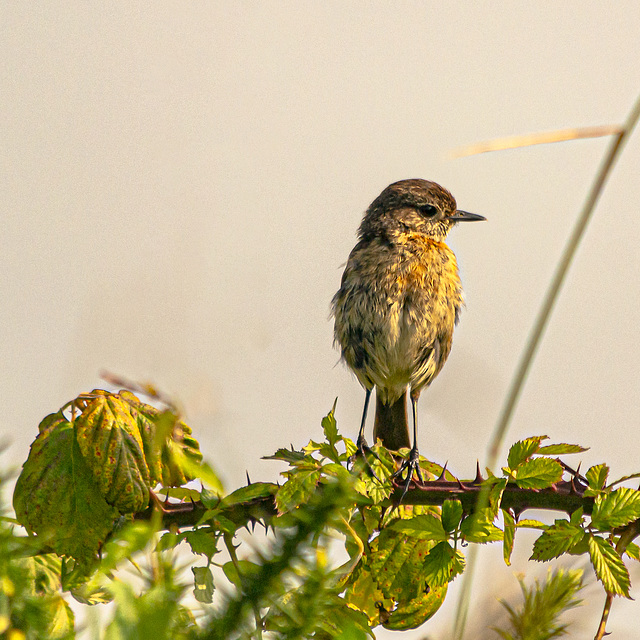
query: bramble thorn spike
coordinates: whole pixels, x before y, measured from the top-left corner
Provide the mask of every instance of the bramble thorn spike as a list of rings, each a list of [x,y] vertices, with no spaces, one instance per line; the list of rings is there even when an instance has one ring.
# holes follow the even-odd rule
[[[480,466],[479,465],[479,461],[477,461],[476,476],[473,482],[473,484],[480,484],[482,483],[484,479],[481,474]]]
[[[442,470],[440,476],[435,480],[438,481],[442,481],[446,480],[446,473],[448,461],[447,461],[442,468]]]

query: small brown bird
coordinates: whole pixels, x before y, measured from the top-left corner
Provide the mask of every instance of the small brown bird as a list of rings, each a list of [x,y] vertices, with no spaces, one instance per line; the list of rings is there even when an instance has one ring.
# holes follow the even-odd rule
[[[357,444],[362,455],[368,448],[363,435],[371,391],[376,388],[376,407],[374,439],[380,438],[384,446],[394,450],[411,446],[407,421],[406,394],[410,393],[413,421],[413,441],[410,456],[396,474],[407,471],[405,492],[415,471],[422,482],[417,444],[417,404],[420,393],[439,373],[450,352],[453,333],[463,302],[463,294],[455,256],[444,241],[449,231],[457,222],[485,220],[483,216],[459,210],[451,193],[436,183],[420,179],[408,179],[391,184],[378,196],[366,211],[358,232],[359,240],[349,256],[340,287],[332,301],[335,343],[340,346],[342,358],[353,371],[366,392],[363,414]]]

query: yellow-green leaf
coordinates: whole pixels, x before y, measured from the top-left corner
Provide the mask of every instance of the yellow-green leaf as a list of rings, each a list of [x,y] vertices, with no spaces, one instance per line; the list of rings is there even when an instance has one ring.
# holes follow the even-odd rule
[[[559,556],[568,551],[575,545],[581,541],[584,533],[582,528],[566,520],[557,519],[555,523],[547,528],[535,542],[533,552],[531,559],[539,561],[546,561]]]
[[[503,547],[503,555],[506,566],[510,566],[511,562],[510,560],[514,545],[516,526],[515,520],[512,514],[506,510],[502,510],[504,524]]]
[[[527,460],[539,450],[541,440],[546,439],[548,436],[536,436],[514,443],[509,450],[507,463],[510,469],[514,470],[521,464]]]
[[[592,564],[598,579],[603,585],[607,592],[616,595],[622,595],[629,598],[630,579],[628,571],[619,555],[609,541],[599,536],[589,536],[589,552]]]
[[[556,460],[545,458],[530,459],[519,465],[515,472],[515,477],[516,483],[519,487],[529,489],[540,489],[548,487],[561,480],[563,471],[562,467]]]
[[[84,460],[75,437],[73,426],[60,413],[57,419],[50,421],[48,427],[40,433],[32,445],[29,456],[17,481],[13,501],[18,520],[29,530],[36,533],[60,555],[69,555],[85,566],[92,563],[119,515],[118,511],[107,503],[99,490],[92,473]]]
[[[425,559],[422,569],[426,581],[430,588],[440,587],[451,581],[458,575],[463,572],[465,564],[465,559],[462,553],[453,549],[448,541],[442,541],[432,548]]]
[[[590,489],[597,491],[604,489],[609,473],[609,467],[603,463],[591,467],[586,473],[586,477]]]
[[[143,444],[137,421],[131,414],[127,403],[116,396],[102,392],[94,391],[75,422],[76,436],[82,455],[90,468],[105,500],[114,506],[122,513],[141,512],[148,505],[150,477],[143,450]]]
[[[631,488],[623,487],[606,494],[596,496],[594,507],[592,514],[592,524],[595,528],[605,531],[614,528],[621,527],[634,520],[640,519],[640,492]]]

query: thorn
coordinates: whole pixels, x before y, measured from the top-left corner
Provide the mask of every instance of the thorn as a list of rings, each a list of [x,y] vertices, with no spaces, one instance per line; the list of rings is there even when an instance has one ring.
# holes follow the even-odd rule
[[[252,526],[251,532],[254,533],[255,533],[255,528],[256,524],[255,520],[252,520],[250,521]]]
[[[443,481],[447,478],[445,478],[447,467],[448,461],[447,461],[442,468],[442,471],[440,475],[436,480],[436,482],[441,481]]]
[[[461,490],[468,490],[468,487],[464,485],[460,479],[456,477],[456,481],[458,485]]]
[[[482,483],[484,479],[481,474],[480,466],[479,465],[479,461],[477,461],[477,465],[476,476],[472,484],[480,484]]]
[[[252,483],[249,476],[248,471],[247,469],[245,472],[246,474],[247,484],[249,485],[253,484]]]

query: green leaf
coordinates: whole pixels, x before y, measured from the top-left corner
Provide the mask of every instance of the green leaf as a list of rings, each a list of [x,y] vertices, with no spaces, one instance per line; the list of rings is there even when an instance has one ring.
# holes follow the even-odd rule
[[[516,524],[517,528],[528,528],[540,530],[547,530],[548,525],[540,521],[532,519],[520,519]]]
[[[189,451],[187,442],[178,443],[170,439],[165,442],[163,450],[163,486],[172,486],[183,484],[196,478],[209,487],[212,492],[220,496],[224,494],[223,484],[211,466],[193,453],[193,451]]]
[[[400,602],[412,600],[419,597],[428,587],[423,575],[422,565],[427,554],[434,545],[432,541],[405,534],[395,530],[390,526],[381,531],[379,535],[370,542],[370,552],[368,562],[374,580],[385,597]]]
[[[461,502],[458,500],[445,500],[442,507],[441,522],[445,531],[449,533],[453,532],[458,526],[462,517],[463,511]]]
[[[163,487],[155,491],[156,496],[167,496],[175,500],[178,500],[184,502],[197,502],[198,500],[202,500],[202,492],[198,490],[186,487]]]
[[[103,573],[107,573],[116,569],[123,560],[131,558],[134,554],[143,550],[154,540],[157,530],[153,523],[148,521],[139,521],[127,522],[123,527],[115,532],[103,547],[100,568]]]
[[[598,579],[603,585],[607,592],[616,595],[622,595],[629,598],[630,579],[627,569],[619,555],[609,541],[597,536],[591,535],[589,538],[589,552],[592,564]]]
[[[75,620],[73,612],[68,604],[60,594],[50,594],[46,596],[40,596],[41,599],[42,611],[45,615],[46,623],[46,636],[47,640],[68,640],[75,637],[74,628],[74,624]],[[14,634],[9,634],[10,638]]]
[[[421,539],[438,541],[443,540],[447,540],[448,536],[444,529],[440,519],[430,514],[426,514],[407,519],[401,519],[396,521],[388,528],[392,530],[411,535]]]
[[[589,450],[589,448],[582,447],[578,445],[574,444],[559,443],[557,444],[546,445],[539,447],[537,454],[542,455],[564,455],[568,454],[581,453]]]
[[[347,604],[358,610],[363,612],[367,617],[372,625],[377,623],[379,619],[379,608],[383,607],[389,610],[394,606],[393,600],[385,597],[374,579],[371,571],[366,567],[364,562],[360,562],[357,566],[349,578],[344,595],[344,599]]]
[[[70,592],[74,599],[82,604],[90,605],[103,604],[107,604],[113,600],[111,593],[106,588],[89,583],[85,583],[71,590]]]
[[[181,534],[190,546],[193,554],[205,555],[210,561],[213,556],[219,552],[217,545],[220,535],[213,529],[209,527],[202,527],[198,529],[187,531]]]
[[[531,437],[513,444],[510,449],[507,462],[510,469],[514,470],[521,464],[527,460],[539,450],[540,443],[543,439],[547,439],[547,436],[539,436],[535,437]]]
[[[535,542],[531,559],[539,561],[546,561],[559,556],[568,551],[583,539],[584,532],[582,528],[573,524],[566,520],[558,520],[546,529]]]
[[[161,482],[163,486],[181,486],[194,479],[199,479],[211,489],[220,495],[224,493],[223,485],[217,475],[209,465],[203,461],[198,442],[191,435],[191,429],[170,411],[165,411],[158,414],[155,420],[156,434],[154,451],[159,452],[161,465]]]
[[[342,465],[334,462],[330,462],[322,466],[322,474],[331,477],[339,479],[341,481],[350,484],[354,479],[354,478],[350,471]]]
[[[458,575],[464,571],[465,561],[463,554],[459,551],[455,551],[447,541],[442,541],[430,550],[425,560],[422,568],[424,577],[430,588],[434,588],[443,586],[454,579]]]
[[[480,512],[475,512],[468,516],[463,520],[460,528],[465,539],[470,542],[480,543],[484,543],[501,540],[503,539],[503,533],[498,527],[493,524],[493,516],[490,510],[486,509]]]
[[[248,580],[254,580],[261,574],[261,568],[258,564],[245,560],[241,560],[237,562],[237,566],[231,561],[224,564],[222,568],[224,573],[227,578],[239,591],[243,591],[243,581]]]
[[[504,524],[503,547],[503,555],[505,563],[508,566],[512,565],[510,559],[513,551],[516,527],[515,520],[511,513],[506,510],[502,510]]]
[[[302,470],[294,474],[278,491],[276,495],[276,504],[279,514],[288,512],[308,501],[315,491],[320,475],[320,469]]]
[[[311,439],[308,444],[303,449],[304,452],[310,456],[316,451],[320,457],[328,459],[335,463],[338,463],[342,459],[348,458],[337,451],[336,447],[326,442],[318,443]]]
[[[603,463],[591,467],[586,473],[586,477],[590,489],[597,491],[603,490],[605,487],[609,472],[609,467]]]
[[[379,612],[384,614],[382,626],[387,629],[400,631],[417,628],[432,617],[439,609],[443,603],[447,592],[448,584],[441,587],[429,589],[428,592],[421,594],[412,600],[399,602],[390,615],[383,611]]]
[[[192,567],[192,571],[194,575],[194,590],[193,592],[196,600],[201,603],[210,604],[213,599],[214,586],[212,573],[209,567]]]
[[[28,572],[34,594],[45,594],[57,592],[61,589],[62,585],[61,581],[62,559],[55,554],[51,553],[37,556],[33,556],[19,559],[17,563],[21,565],[24,571]]]
[[[92,563],[119,515],[118,511],[104,500],[91,472],[82,455],[76,440],[73,426],[59,413],[57,419],[50,421],[48,427],[40,433],[32,445],[29,456],[17,481],[13,501],[18,520],[30,531],[36,533],[60,555],[70,555],[85,567]]]
[[[604,531],[623,526],[634,520],[640,519],[640,491],[625,487],[623,487],[608,494],[603,494],[596,496],[594,508],[592,514],[592,525],[599,530]]]
[[[337,425],[335,418],[335,407],[337,402],[337,398],[333,407],[329,413],[322,420],[321,424],[324,431],[325,438],[333,448],[340,438],[338,434]]]
[[[434,614],[442,604],[446,593],[446,586],[430,589],[424,579],[422,568],[425,557],[433,545],[432,541],[416,538],[393,530],[389,526],[381,531],[379,536],[370,541],[371,551],[367,559],[367,566],[371,574],[371,583],[375,587],[369,592],[370,598],[366,606],[377,603],[378,611],[376,617],[381,620],[385,628],[400,630],[414,628],[420,625]]]
[[[508,483],[508,478],[493,478],[487,481],[491,486],[488,497],[489,497],[489,513],[493,520],[497,517],[500,507],[504,491]]]
[[[563,471],[562,466],[555,460],[544,458],[537,458],[522,463],[515,471],[515,480],[517,485],[522,488],[531,489],[540,489],[548,487],[561,480]]]
[[[81,414],[75,420],[76,437],[83,456],[91,470],[105,500],[117,508],[122,513],[132,513],[144,510],[148,506],[150,481],[149,471],[143,450],[143,443],[137,420],[130,413],[128,404],[116,396],[94,390],[84,406]]]
[[[221,494],[223,490],[219,479],[209,469],[199,470],[198,464],[203,460],[198,443],[192,436],[192,430],[171,410],[161,411],[152,406],[142,402],[131,392],[124,390],[115,396],[128,405],[129,411],[137,421],[144,448],[145,457],[149,470],[151,485],[159,483],[166,487],[173,486],[180,486],[197,477],[204,480],[214,490]]]
[[[584,510],[581,506],[570,514],[570,522],[574,525],[578,526],[582,524],[583,518]]]
[[[590,534],[586,532],[583,535],[582,539],[567,551],[568,554],[574,556],[579,556],[585,554],[589,552],[589,540]]]
[[[282,461],[287,462],[293,465],[304,460],[307,456],[304,451],[293,450],[293,446],[291,449],[279,448],[273,455],[269,456],[263,456],[262,459],[269,460],[278,460]]]
[[[272,483],[256,482],[240,488],[225,496],[221,503],[217,503],[214,505],[205,505],[208,509],[218,505],[222,508],[228,508],[234,505],[261,499],[276,494],[279,488],[276,484]]]

